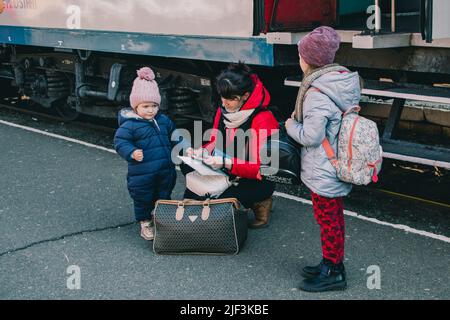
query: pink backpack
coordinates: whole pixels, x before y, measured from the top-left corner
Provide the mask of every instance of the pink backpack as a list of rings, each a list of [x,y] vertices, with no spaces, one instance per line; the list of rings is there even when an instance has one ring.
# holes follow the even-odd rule
[[[360,107],[355,106],[343,114],[342,122],[338,138],[338,148],[336,156],[327,138],[321,143],[332,165],[336,168],[337,176],[341,181],[358,185],[366,185],[372,182],[378,182],[378,174],[381,170],[382,162],[382,148],[379,142],[379,135],[376,123],[359,115]]]
[[[379,140],[379,133],[376,123],[359,115],[360,106],[354,106],[342,115],[342,121],[338,137],[338,148],[336,156],[327,138],[323,140],[322,145],[326,153],[329,160],[336,170],[338,179],[345,182],[357,185],[366,185],[372,182],[376,183],[378,180],[378,175],[381,170],[383,152]],[[321,92],[319,89],[312,87],[309,90]]]

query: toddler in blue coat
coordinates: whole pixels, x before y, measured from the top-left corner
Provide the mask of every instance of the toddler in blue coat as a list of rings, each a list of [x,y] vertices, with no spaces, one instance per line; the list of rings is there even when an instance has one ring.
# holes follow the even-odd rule
[[[171,158],[171,150],[177,142],[170,141],[172,134],[176,129],[174,123],[165,115],[158,112],[161,98],[153,71],[147,66],[137,71],[138,76],[134,81],[130,97],[131,108],[122,109],[119,113],[119,127],[115,134],[114,143],[117,153],[128,162],[128,171],[127,178],[129,194],[134,201],[135,219],[140,222],[140,235],[147,240],[154,240],[152,217],[151,213],[158,199],[169,199],[176,182],[176,173],[175,166]]]

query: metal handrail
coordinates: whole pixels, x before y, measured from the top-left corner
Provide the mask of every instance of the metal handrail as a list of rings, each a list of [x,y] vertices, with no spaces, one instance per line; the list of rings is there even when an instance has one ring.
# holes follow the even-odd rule
[[[378,33],[381,31],[381,13],[380,2],[379,0],[375,0],[375,32]],[[391,32],[396,32],[396,0],[391,0]]]
[[[396,32],[396,0],[391,0],[391,32]]]

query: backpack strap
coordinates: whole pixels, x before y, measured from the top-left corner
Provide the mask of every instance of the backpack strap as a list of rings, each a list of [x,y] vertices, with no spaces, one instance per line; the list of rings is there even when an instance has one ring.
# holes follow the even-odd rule
[[[344,114],[343,112],[343,116],[345,116],[351,113],[359,113],[361,109],[362,108],[358,105],[357,105],[350,107]]]
[[[349,157],[348,162],[348,168],[350,171],[351,167],[351,163],[353,156],[353,150],[352,146],[354,134],[356,127],[356,126],[359,121],[359,116],[357,116],[354,121],[352,125],[352,127],[350,133],[348,145],[348,153]]]
[[[338,161],[335,154],[333,149],[328,139],[327,140],[326,136],[322,142],[322,145],[329,160],[333,166],[334,167],[337,169],[338,169]]]
[[[373,175],[372,178],[372,182],[377,183],[379,179],[378,177],[377,164],[381,162],[382,160],[383,159],[379,159],[373,163],[368,163],[368,166],[374,169]]]
[[[352,146],[354,134],[356,127],[356,126],[359,121],[359,116],[357,116],[354,121],[351,128],[348,145],[348,156],[349,156],[347,164],[350,171],[351,167],[351,163],[353,155],[353,150]],[[325,137],[322,143],[323,148],[324,148],[328,158],[334,167],[337,168],[338,162],[334,152],[328,139]]]

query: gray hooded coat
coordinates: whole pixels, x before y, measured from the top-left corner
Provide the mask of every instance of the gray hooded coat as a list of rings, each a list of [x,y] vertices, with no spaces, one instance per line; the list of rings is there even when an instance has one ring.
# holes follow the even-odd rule
[[[331,164],[321,144],[326,136],[335,152],[337,151],[338,134],[341,126],[342,114],[352,106],[359,105],[361,92],[358,72],[348,73],[330,72],[316,79],[310,86],[319,90],[309,90],[303,104],[303,123],[295,122],[287,131],[290,136],[302,145],[301,156],[301,180],[311,191],[323,197],[332,198],[346,196],[351,191],[352,185],[338,180],[335,169]]]

